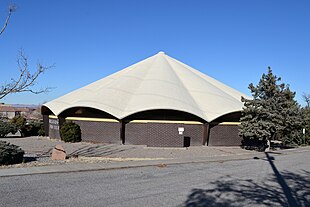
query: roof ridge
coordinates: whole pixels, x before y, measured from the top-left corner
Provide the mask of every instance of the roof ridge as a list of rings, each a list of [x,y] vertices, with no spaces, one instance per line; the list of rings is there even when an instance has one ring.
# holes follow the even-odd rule
[[[126,112],[130,102],[132,100],[133,96],[131,95],[128,101],[127,102],[125,107],[124,108],[123,113]],[[149,66],[150,69],[153,65],[155,61],[158,57],[157,55],[154,55],[148,58],[152,58],[152,57],[154,58],[150,64],[150,68]],[[136,91],[141,87],[142,81],[140,81],[138,85],[139,86],[135,88],[135,92]],[[139,62],[135,64],[141,63]],[[134,93],[132,92],[133,95]],[[124,118],[123,116],[122,118]]]
[[[193,102],[201,112],[203,112],[204,117],[201,117],[197,115],[195,115],[209,122],[208,118],[206,117],[204,111],[200,108],[202,108],[196,101],[193,97],[191,93],[188,90],[188,89],[184,83],[180,78],[176,72],[175,69],[170,63],[168,59],[166,59],[166,56],[172,59],[174,59],[167,55],[163,56],[165,57],[165,60],[168,64],[172,70],[173,72],[176,76],[179,81],[182,85],[186,92],[191,98],[191,99]]]
[[[201,79],[205,81],[204,77],[201,75],[203,75],[224,86],[224,87],[228,87],[230,89],[237,91],[239,94],[240,92],[235,89],[234,89],[227,85],[218,81],[212,77],[208,76],[209,75],[204,74],[197,70],[171,57],[170,58],[177,63],[184,65],[187,69],[189,69],[190,72],[196,75]],[[241,100],[241,96],[240,95],[240,100],[236,98],[229,93],[228,93],[225,91],[219,88],[220,92],[221,91],[226,94],[230,97],[234,99],[239,101]],[[218,88],[214,83],[208,81],[208,83],[215,87],[216,88]]]

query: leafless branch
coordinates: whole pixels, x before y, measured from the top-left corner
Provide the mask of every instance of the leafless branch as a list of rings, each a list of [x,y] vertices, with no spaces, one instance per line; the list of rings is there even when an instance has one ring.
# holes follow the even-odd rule
[[[8,6],[8,14],[5,21],[3,26],[0,32],[0,35],[2,35],[2,34],[5,30],[6,29],[9,22],[10,18],[12,14],[16,9],[16,5],[11,2],[10,2]]]
[[[17,61],[19,72],[19,77],[16,79],[11,79],[10,83],[6,83],[2,86],[0,86],[0,99],[2,99],[7,95],[15,93],[28,92],[36,94],[45,93],[49,92],[52,88],[48,87],[37,90],[33,89],[33,88],[36,84],[36,80],[38,79],[40,75],[44,73],[45,71],[54,66],[54,65],[48,67],[44,66],[39,63],[37,66],[37,70],[33,73],[29,70],[28,61],[28,59],[24,53],[23,50],[20,50],[18,56]]]
[[[306,107],[309,108],[310,108],[310,94],[303,93],[302,98],[303,96],[303,99],[306,103]]]

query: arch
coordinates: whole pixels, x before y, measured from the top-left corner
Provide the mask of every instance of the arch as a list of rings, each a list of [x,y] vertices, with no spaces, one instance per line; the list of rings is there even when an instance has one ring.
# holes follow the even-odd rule
[[[59,117],[74,117],[93,118],[101,118],[114,119],[119,120],[118,118],[106,112],[95,108],[89,107],[85,107],[81,106],[81,107],[76,106],[74,107],[68,108],[63,111],[59,114]]]
[[[44,115],[55,115],[51,109],[46,106],[42,105],[41,108],[41,114]]]
[[[120,136],[120,120],[108,113],[98,109],[90,107],[71,107],[61,112],[58,116],[66,120],[72,121],[80,126],[82,134],[82,140],[85,141],[95,142],[114,143],[121,143]]]
[[[125,144],[144,145],[152,147],[183,147],[184,145],[185,139],[187,139],[189,145],[194,146],[202,146],[205,134],[205,125],[206,121],[199,117],[190,113],[178,110],[162,109],[154,109],[152,110],[148,110],[135,113],[122,119],[123,127],[123,131]]]
[[[193,114],[186,112],[178,110],[170,109],[152,109],[150,110],[140,111],[123,118],[122,120],[126,122],[134,120],[157,120],[176,121],[195,121],[203,123],[207,122],[205,120]]]
[[[210,122],[213,123],[229,122],[239,122],[240,120],[241,115],[241,111],[236,111],[228,113],[227,113],[219,117],[218,117],[212,121]]]
[[[234,112],[228,113],[217,118],[210,123],[210,129],[207,143],[208,143],[209,146],[240,146],[241,144],[241,138],[238,134],[239,130],[240,119],[241,115],[241,111],[236,111]]]
[[[49,115],[54,115],[54,114],[48,107],[43,105],[42,107],[41,105],[41,113],[43,116],[43,125],[45,133],[46,136],[50,136],[50,132],[49,119]]]

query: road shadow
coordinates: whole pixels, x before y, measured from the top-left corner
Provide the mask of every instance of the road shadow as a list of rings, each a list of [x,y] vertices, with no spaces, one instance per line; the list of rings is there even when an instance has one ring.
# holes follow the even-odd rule
[[[287,171],[279,172],[274,163],[274,158],[268,153],[266,153],[266,161],[268,161],[274,173],[266,177],[266,179],[258,183],[250,179],[238,179],[228,176],[222,177],[217,181],[212,182],[204,189],[193,189],[189,195],[183,206],[190,207],[214,206],[225,207],[250,206],[305,206],[303,207],[310,206],[310,171],[303,170],[298,173],[294,173]]]

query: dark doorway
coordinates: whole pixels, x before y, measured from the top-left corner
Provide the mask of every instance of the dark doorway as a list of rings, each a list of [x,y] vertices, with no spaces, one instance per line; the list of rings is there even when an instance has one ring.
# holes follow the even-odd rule
[[[190,147],[190,143],[191,139],[192,138],[188,137],[185,136],[184,138],[183,147]]]

